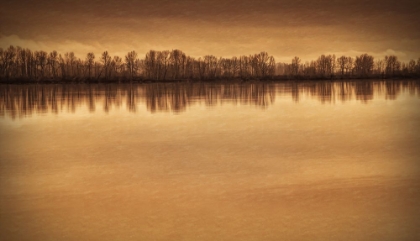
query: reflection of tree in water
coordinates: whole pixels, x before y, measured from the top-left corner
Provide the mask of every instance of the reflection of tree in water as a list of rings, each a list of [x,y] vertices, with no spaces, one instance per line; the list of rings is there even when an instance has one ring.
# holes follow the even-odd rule
[[[298,102],[302,96],[307,96],[315,98],[323,103],[328,102],[333,102],[337,100],[345,101],[349,100],[353,98],[354,83],[350,82],[335,82],[327,81],[301,82],[301,83],[293,81],[293,82],[278,83],[277,89],[280,93],[287,94],[291,94],[293,101]]]
[[[316,92],[320,101],[324,103],[325,102],[331,102],[333,99],[333,85],[329,82],[321,82],[316,85]]]
[[[94,111],[98,102],[102,101],[104,104],[104,110],[107,111],[113,105],[120,105],[122,99],[121,90],[115,85],[88,85],[78,84],[72,85],[4,85],[0,86],[0,113],[9,115],[13,118],[30,115],[33,113],[58,113],[64,111],[71,112],[75,112],[78,106],[86,105],[90,111]]]
[[[187,104],[188,93],[189,92],[189,86],[184,84],[149,84],[144,86],[144,91],[146,102],[147,107],[151,112],[162,111],[179,111],[184,109]]]
[[[292,98],[295,102],[299,102],[300,94],[300,90],[299,86],[297,82],[295,82],[291,84],[291,92]]]
[[[408,91],[410,95],[415,95],[420,96],[420,82],[418,81],[402,81],[401,84],[403,91]]]
[[[401,83],[399,83],[396,81],[389,81],[385,83],[386,93],[386,99],[396,100],[397,95],[401,90]]]
[[[374,86],[373,82],[357,81],[359,82],[355,82],[355,91],[356,99],[359,100],[360,100],[365,103],[368,101],[373,99],[374,90]]]
[[[180,84],[150,84],[145,86],[144,91],[147,107],[151,112],[160,111],[172,111],[176,112],[183,111],[191,104],[197,102],[204,101],[205,105],[210,106],[221,105],[225,103],[230,103],[250,105],[255,105],[265,107],[273,103],[275,96],[275,92],[274,85],[270,84],[255,83],[245,84],[220,84],[198,83],[184,83]]]
[[[98,105],[103,106],[103,111],[107,112],[113,108],[124,106],[131,112],[137,111],[140,103],[145,103],[147,110],[152,112],[163,111],[179,112],[184,111],[192,104],[201,102],[208,106],[222,105],[226,103],[258,106],[264,108],[274,103],[275,95],[290,95],[293,101],[298,102],[302,96],[314,98],[322,102],[346,101],[355,99],[366,103],[374,98],[373,95],[384,95],[386,99],[395,99],[401,92],[406,91],[414,95],[420,95],[420,85],[418,81],[411,81],[358,81],[348,82],[344,81],[332,82],[328,81],[310,82],[252,83],[165,83],[143,84],[76,84],[54,85],[0,85],[0,116],[9,116],[13,118],[27,116],[33,113],[46,113],[75,112],[78,107],[85,106],[91,112],[95,111]]]
[[[347,82],[339,82],[333,87],[335,87],[334,89],[336,93],[337,99],[344,102],[345,101],[351,100],[353,97],[353,88],[351,83]]]
[[[138,90],[135,86],[131,85],[128,85],[126,91],[127,96],[126,99],[126,103],[127,109],[131,112],[136,112],[137,108],[136,106],[137,106],[138,91],[136,90]]]

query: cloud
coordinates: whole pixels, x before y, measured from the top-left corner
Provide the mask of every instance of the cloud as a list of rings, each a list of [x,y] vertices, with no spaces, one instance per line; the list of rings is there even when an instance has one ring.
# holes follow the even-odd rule
[[[364,45],[360,42],[349,44],[338,42],[330,41],[322,36],[315,36],[312,38],[305,38],[301,39],[297,37],[285,39],[278,37],[285,33],[277,31],[272,29],[270,39],[259,34],[267,30],[261,29],[259,30],[251,29],[244,31],[253,36],[241,42],[241,36],[211,41],[195,39],[187,41],[181,38],[176,42],[172,39],[161,40],[163,39],[147,40],[142,42],[128,43],[123,41],[116,43],[111,41],[105,42],[92,42],[90,45],[82,41],[68,40],[54,41],[48,38],[41,38],[41,40],[35,40],[22,38],[17,35],[0,36],[0,48],[6,48],[11,45],[18,46],[36,51],[43,50],[49,52],[55,50],[62,54],[69,52],[74,52],[77,57],[83,59],[88,52],[93,52],[98,58],[104,50],[109,52],[112,56],[116,55],[123,58],[129,51],[135,50],[141,59],[150,50],[163,50],[180,49],[188,55],[196,58],[211,54],[222,57],[227,57],[254,54],[265,51],[274,56],[277,62],[282,62],[289,63],[293,57],[297,56],[301,58],[303,62],[315,60],[322,54],[329,55],[335,54],[337,58],[342,55],[354,57],[366,53],[378,58],[383,58],[387,55],[396,55],[400,60],[408,62],[411,59],[417,59],[420,55],[420,51],[412,51],[390,48],[379,48],[374,52],[368,43]],[[359,46],[353,49],[348,46]],[[330,43],[325,46],[324,42]]]
[[[60,53],[73,52],[79,57],[85,56],[84,55],[89,52],[97,52],[99,53],[98,50],[104,48],[98,43],[94,45],[88,45],[77,41],[65,40],[60,42],[56,42],[49,40],[34,40],[21,38],[16,35],[12,35],[8,36],[0,36],[0,48],[6,48],[11,45],[18,46],[31,49],[33,51],[39,51],[41,50],[49,52],[55,50]]]

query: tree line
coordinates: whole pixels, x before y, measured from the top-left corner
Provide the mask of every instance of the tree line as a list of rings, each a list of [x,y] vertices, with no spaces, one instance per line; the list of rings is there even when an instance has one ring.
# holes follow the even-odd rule
[[[375,60],[373,56],[366,54],[362,54],[359,56],[354,57],[346,56],[341,56],[337,58],[335,55],[321,55],[315,60],[302,63],[299,57],[294,57],[290,63],[280,63],[275,66],[277,66],[276,73],[289,78],[294,78],[320,79],[335,78],[389,78],[397,77],[404,78],[420,77],[420,57],[417,61],[411,60],[407,63],[400,61],[397,56],[393,55],[386,56],[382,59],[377,59]]]
[[[253,79],[321,79],[375,78],[420,77],[420,57],[417,61],[411,60],[407,63],[399,61],[397,56],[391,55],[384,58],[375,60],[373,56],[366,54],[354,57],[345,56],[337,57],[333,55],[321,55],[317,59],[303,63],[299,57],[295,57],[288,63],[276,63],[274,57],[265,52],[261,52],[257,54],[228,58],[217,57],[212,55],[196,58],[190,57],[179,49],[160,51],[151,50],[141,59],[136,51],[130,51],[122,58],[118,56],[113,56],[106,50],[99,57],[90,51],[84,58],[79,58],[72,52],[67,52],[63,54],[57,52],[35,51],[25,48],[11,46],[5,49],[0,48],[0,80],[71,80],[75,81],[94,80],[100,81],[143,80],[163,81],[178,80],[212,80],[221,79],[225,80],[238,79],[246,80]]]

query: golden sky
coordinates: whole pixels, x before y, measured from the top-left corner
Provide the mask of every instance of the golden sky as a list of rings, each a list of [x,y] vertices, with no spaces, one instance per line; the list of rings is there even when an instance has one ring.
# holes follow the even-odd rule
[[[355,56],[366,52],[378,57],[394,54],[404,61],[420,58],[420,5],[417,0],[349,1],[326,0],[288,1],[263,0],[259,1],[244,0],[240,1],[192,0],[173,1],[165,0],[149,0],[93,1],[71,0],[52,1],[42,0],[35,1],[13,0],[3,0],[0,4],[0,47],[4,48],[12,44],[36,50],[56,50],[62,53],[72,50],[79,57],[83,58],[87,52],[92,51],[98,54],[107,49],[112,55],[124,56],[128,51],[136,50],[141,58],[149,50],[181,49],[190,56],[198,57],[210,54],[227,57],[251,54],[266,51],[275,57],[277,61],[290,61],[293,56],[300,56],[304,61],[313,59],[322,54],[330,54]]]

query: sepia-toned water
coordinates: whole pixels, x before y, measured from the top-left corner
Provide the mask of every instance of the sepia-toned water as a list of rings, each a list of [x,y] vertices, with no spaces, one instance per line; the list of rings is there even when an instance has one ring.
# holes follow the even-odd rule
[[[270,83],[213,83],[123,84],[0,85],[0,240],[223,240],[420,240],[420,81],[294,82]]]

